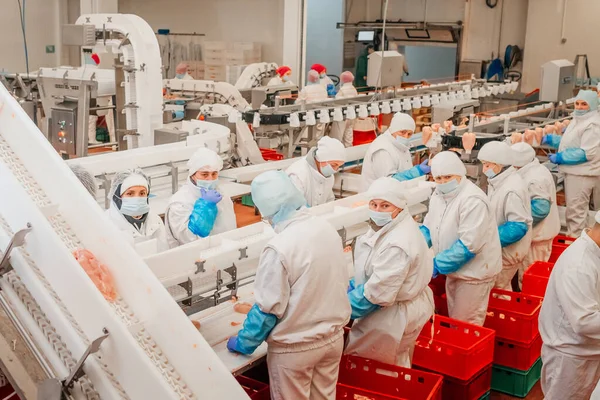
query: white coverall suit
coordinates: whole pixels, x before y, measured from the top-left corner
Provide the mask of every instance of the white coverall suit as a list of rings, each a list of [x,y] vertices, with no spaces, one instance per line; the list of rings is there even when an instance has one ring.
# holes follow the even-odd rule
[[[551,172],[535,158],[532,162],[524,166],[517,171],[527,185],[530,201],[537,198],[547,200],[551,202],[550,212],[543,220],[533,225],[531,246],[528,253],[527,259],[527,263],[521,265],[519,269],[519,287],[522,287],[522,281],[525,270],[532,264],[537,261],[542,261],[546,262],[550,257],[552,249],[552,242],[555,236],[559,234],[560,230],[560,220],[556,200],[556,187]]]
[[[366,191],[372,183],[379,178],[393,175],[393,174],[407,170],[413,167],[412,157],[409,148],[397,142],[388,130],[372,142],[365,155],[362,168],[363,187]]]
[[[541,379],[542,389],[547,400],[585,400],[589,399],[600,378],[600,248],[584,231],[580,238],[568,247],[556,263],[550,277],[539,318],[539,329],[543,341],[542,354],[543,365]]]
[[[353,131],[356,119],[334,122],[333,123],[332,129],[330,136],[337,139],[344,144],[345,147],[349,147],[353,146]],[[342,85],[335,97],[336,99],[343,99],[357,97],[358,93],[351,81],[350,82]]]
[[[140,230],[126,220],[122,213],[117,208],[115,204],[112,201],[110,207],[106,212],[106,214],[110,219],[123,233],[127,237],[127,241],[133,246],[135,244],[156,239],[156,252],[163,252],[169,249],[168,241],[165,226],[163,222],[159,216],[153,212],[149,212],[145,221],[141,226]]]
[[[502,269],[502,258],[497,226],[489,201],[484,192],[464,176],[457,189],[447,194],[443,194],[436,190],[430,200],[429,211],[424,220],[424,224],[429,230],[435,255],[451,247],[457,240],[461,240],[474,257],[455,272],[447,275],[446,288],[449,316],[455,319],[482,326],[485,320],[490,292],[497,276]]]
[[[294,103],[299,104],[303,101],[308,104],[309,103],[321,102],[328,100],[328,96],[325,87],[320,84],[309,84],[303,87],[298,94],[297,101]],[[325,134],[326,124],[318,123],[314,127],[314,139],[318,140]],[[307,135],[308,126],[305,126],[303,135]],[[318,113],[317,115],[317,123],[318,121]]]
[[[383,307],[368,315],[354,321],[345,353],[375,360],[385,363],[410,368],[415,342],[421,330],[434,312],[433,294],[428,286],[433,270],[433,263],[426,242],[420,232],[417,224],[410,215],[406,208],[397,217],[377,231],[371,229],[357,240],[355,248],[355,285],[364,284],[364,296],[371,303]]]
[[[530,201],[526,183],[517,173],[514,167],[510,167],[488,181],[488,197],[490,201],[492,211],[498,227],[509,221],[526,223],[528,228],[526,235],[515,243],[502,248],[502,271],[497,275],[495,287],[506,290],[512,291],[511,281],[516,272],[528,262],[528,253],[530,249],[532,237],[532,220]]]
[[[165,220],[167,232],[167,237],[171,248],[192,242],[201,238],[191,232],[188,228],[188,223],[196,201],[200,198],[201,190],[188,178],[185,184],[173,195],[165,212]],[[221,193],[222,199],[217,205],[217,216],[212,230],[210,234],[213,235],[236,229],[237,225],[232,201],[228,195],[221,190],[218,184],[215,190]]]
[[[593,195],[595,209],[600,209],[600,111],[594,110],[581,117],[575,117],[565,132],[559,146],[559,152],[563,151],[568,148],[582,148],[585,152],[587,161],[577,165],[559,165],[559,171],[564,174],[566,205],[566,221],[568,234],[577,238],[588,225],[587,221],[590,201]]]
[[[307,206],[314,207],[335,200],[333,190],[334,180],[334,176],[326,177],[321,174],[317,169],[314,156],[316,148],[312,148],[306,156],[297,161],[288,168],[286,172],[294,184],[303,194],[307,202]]]
[[[348,278],[346,261],[341,240],[335,229],[327,221],[300,211],[289,219],[276,225],[275,229],[278,234],[268,242],[261,255],[255,281],[255,293],[256,303],[262,312],[275,315],[279,320],[267,338],[268,347],[267,360],[269,368],[271,395],[272,400],[305,399],[318,400],[335,399],[336,387],[340,359],[343,349],[343,329],[350,319],[351,310],[347,295]]]

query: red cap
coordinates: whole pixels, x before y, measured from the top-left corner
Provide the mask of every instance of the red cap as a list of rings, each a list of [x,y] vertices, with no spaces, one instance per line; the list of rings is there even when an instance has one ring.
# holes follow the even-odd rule
[[[281,77],[283,77],[286,73],[291,71],[291,68],[287,66],[282,66],[278,68],[277,67],[276,73]]]
[[[325,72],[326,68],[324,65],[320,64],[313,64],[311,67],[312,70],[314,70],[320,74],[324,72]]]
[[[100,60],[99,56],[95,53],[94,52],[91,56],[91,59],[97,64],[95,65],[99,65],[100,61]]]

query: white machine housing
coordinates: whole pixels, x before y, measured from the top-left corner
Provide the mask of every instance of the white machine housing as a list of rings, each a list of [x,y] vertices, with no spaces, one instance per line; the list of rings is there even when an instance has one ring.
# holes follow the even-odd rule
[[[575,67],[573,63],[564,59],[559,60],[552,60],[542,65],[541,70],[541,78],[540,101],[564,101],[572,97],[575,83]]]
[[[396,51],[377,51],[368,56],[368,62],[367,85],[373,87],[383,87],[401,85],[403,74],[404,56]]]

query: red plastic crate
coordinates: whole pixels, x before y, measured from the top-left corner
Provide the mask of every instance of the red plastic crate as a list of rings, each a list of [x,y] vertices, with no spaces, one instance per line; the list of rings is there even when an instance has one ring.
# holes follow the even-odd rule
[[[443,376],[442,395],[442,399],[447,400],[478,400],[488,392],[491,390],[492,365],[491,364],[467,381],[461,380],[447,376]],[[432,371],[426,370],[424,372],[430,372]]]
[[[429,286],[431,289],[434,295],[438,296],[442,296],[446,292],[445,288],[446,280],[446,276],[444,275],[439,275],[439,276],[435,278],[430,281]]]
[[[569,245],[573,243],[577,239],[562,235],[558,235],[553,239],[552,250],[551,255],[548,262],[555,263],[559,257]]]
[[[374,130],[370,131],[355,131],[357,130],[353,131],[353,146],[359,146],[357,145],[367,144],[372,142],[376,139],[377,135],[375,131]]]
[[[417,339],[413,359],[413,365],[448,376],[466,381],[470,379],[493,361],[494,341],[495,332],[492,330],[442,316],[436,315],[434,321],[430,320],[424,327]],[[432,324],[434,328],[432,341]]]
[[[436,314],[447,317],[449,316],[448,309],[447,298],[445,294],[444,294],[440,296],[434,295],[434,302]]]
[[[540,334],[529,343],[523,343],[504,339],[496,337],[495,343],[494,364],[522,371],[525,371],[529,370],[541,355],[542,340]]]
[[[269,385],[265,383],[240,375],[234,377],[252,400],[271,400]]]
[[[260,151],[262,156],[265,161],[276,161],[283,160],[284,156],[276,151],[277,150],[270,149],[266,149],[260,148]]]
[[[353,400],[357,395],[372,400],[441,400],[442,377],[436,374],[410,369],[353,356],[343,356],[341,360],[336,398],[338,400],[344,399]]]
[[[541,262],[539,261],[532,264],[525,272],[523,276],[522,292],[528,294],[541,297],[545,297],[545,292],[547,287],[551,272],[554,266],[554,263]]]
[[[539,334],[538,325],[538,317],[543,298],[522,293],[518,293],[497,289],[493,289],[490,295],[487,315],[484,326],[495,331],[497,337],[524,343],[528,343]]]

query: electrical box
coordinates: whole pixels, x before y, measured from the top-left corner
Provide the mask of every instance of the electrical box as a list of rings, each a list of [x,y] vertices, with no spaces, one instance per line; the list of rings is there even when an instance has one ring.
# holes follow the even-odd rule
[[[186,131],[176,129],[164,128],[155,129],[154,134],[155,137],[154,142],[155,145],[167,144],[181,142],[185,141],[190,134]]]
[[[550,61],[542,65],[541,72],[540,101],[564,101],[573,97],[573,91],[575,83],[575,65],[570,61],[562,59]]]
[[[396,86],[402,83],[404,60],[404,56],[396,51],[378,51],[369,55],[368,60],[367,85],[373,87],[379,87]]]
[[[48,139],[55,149],[61,154],[72,155],[76,155],[76,132],[77,110],[77,103],[69,103],[71,102],[58,105],[59,108],[52,108],[49,123]]]
[[[96,42],[96,34],[94,25],[86,24],[81,25],[79,24],[67,24],[62,26],[62,42],[64,45],[83,46],[94,46]]]

